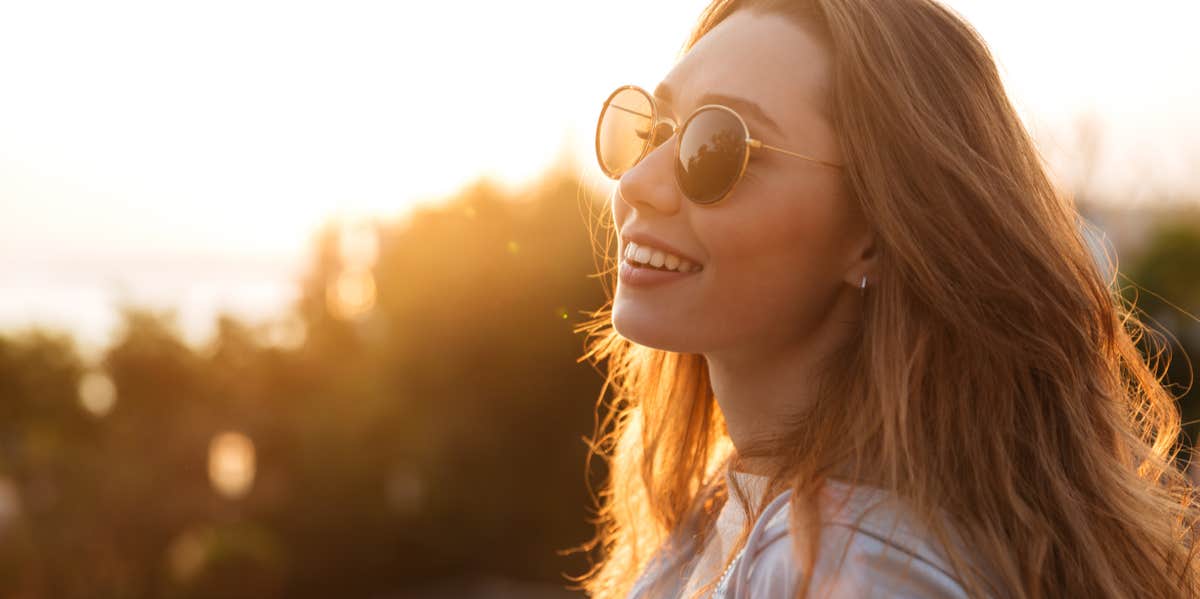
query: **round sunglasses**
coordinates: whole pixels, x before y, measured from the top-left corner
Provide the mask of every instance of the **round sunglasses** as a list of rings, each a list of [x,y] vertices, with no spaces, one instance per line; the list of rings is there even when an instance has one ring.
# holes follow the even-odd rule
[[[744,119],[734,109],[718,104],[709,104],[697,107],[678,128],[672,119],[661,117],[653,96],[638,86],[628,85],[618,88],[606,99],[597,124],[595,147],[600,167],[609,178],[617,179],[643,159],[650,151],[674,135],[676,139],[673,162],[676,183],[686,198],[699,204],[715,204],[726,198],[745,173],[751,149],[765,148],[833,168],[839,168],[843,166],[765,144],[751,136]]]

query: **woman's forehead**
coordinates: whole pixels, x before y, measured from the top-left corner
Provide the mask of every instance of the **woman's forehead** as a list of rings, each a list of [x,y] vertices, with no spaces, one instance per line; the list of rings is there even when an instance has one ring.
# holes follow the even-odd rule
[[[755,13],[743,10],[731,15],[698,40],[663,80],[656,93],[666,109],[680,119],[702,104],[706,95],[719,95],[745,99],[755,104],[785,131],[796,131],[815,120],[822,120],[820,107],[827,101],[829,60],[827,50],[800,26],[782,15]]]

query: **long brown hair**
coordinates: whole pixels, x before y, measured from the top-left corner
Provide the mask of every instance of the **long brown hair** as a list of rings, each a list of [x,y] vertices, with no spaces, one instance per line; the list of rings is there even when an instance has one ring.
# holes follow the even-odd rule
[[[782,438],[753,452],[782,457],[767,490],[793,489],[793,498],[813,499],[839,463],[855,464],[855,476],[900,497],[948,552],[951,564],[971,596],[1054,597],[1193,597],[1200,586],[1195,557],[1196,495],[1180,466],[1180,414],[1155,362],[1139,353],[1136,343],[1150,330],[1103,276],[1087,246],[1073,198],[1053,185],[1047,167],[1012,106],[984,40],[960,16],[932,0],[713,0],[682,51],[737,9],[786,14],[822,38],[834,61],[828,111],[845,157],[844,186],[876,233],[879,267],[865,298],[861,326],[820,372],[820,401]],[[601,560],[578,581],[593,598],[622,598],[667,535],[694,513],[710,522],[716,510],[703,491],[724,485],[721,469],[734,455],[710,386],[704,356],[662,351],[633,344],[611,328],[611,300],[578,330],[588,332],[586,359],[606,363],[607,377],[591,454],[607,460],[607,478],[598,500],[597,536],[583,547],[600,552]],[[794,527],[809,532],[798,564],[806,596],[821,526]],[[612,276],[617,258],[611,219],[603,216],[608,233],[601,276]],[[813,524],[818,512],[811,501],[792,501],[792,522]]]

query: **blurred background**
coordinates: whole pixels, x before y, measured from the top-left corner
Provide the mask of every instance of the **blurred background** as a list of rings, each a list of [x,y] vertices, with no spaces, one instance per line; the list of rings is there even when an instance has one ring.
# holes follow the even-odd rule
[[[301,597],[579,597],[564,587],[590,563],[575,547],[591,538],[589,483],[600,484],[603,467],[584,472],[602,376],[580,361],[584,338],[572,330],[605,300],[590,224],[603,212],[610,187],[593,164],[592,131],[603,97],[621,83],[651,88],[666,74],[705,2],[693,0],[499,3],[297,2],[242,0],[235,2],[0,3],[0,598]],[[1189,387],[1200,348],[1200,161],[1200,39],[1191,34],[1200,6],[1171,0],[1141,2],[949,0],[990,42],[1023,118],[1089,223],[1095,253],[1118,256],[1114,285],[1145,311],[1175,353],[1168,373],[1188,421],[1200,418],[1198,394]]]

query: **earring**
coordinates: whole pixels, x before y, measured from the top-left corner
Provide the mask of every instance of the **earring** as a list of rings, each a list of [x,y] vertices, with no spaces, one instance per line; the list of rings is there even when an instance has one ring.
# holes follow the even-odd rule
[[[866,286],[867,282],[867,278],[865,274],[861,280],[860,287],[860,291],[865,291]]]

